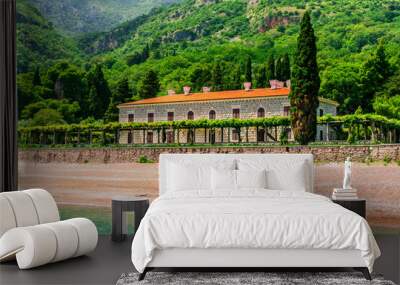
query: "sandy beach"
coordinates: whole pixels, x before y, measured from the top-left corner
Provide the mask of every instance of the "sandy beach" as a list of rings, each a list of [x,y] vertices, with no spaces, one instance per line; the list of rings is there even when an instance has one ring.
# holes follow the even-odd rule
[[[46,189],[52,193],[59,204],[64,205],[85,205],[107,207],[111,207],[111,197],[118,195],[145,195],[153,199],[158,196],[158,163],[147,164],[131,163],[84,163],[80,164],[74,163],[38,163],[19,161],[19,185],[20,189],[40,187]],[[381,163],[374,163],[369,165],[361,163],[353,163],[353,187],[358,189],[360,198],[367,198],[367,211],[368,221],[375,226],[394,228],[400,228],[400,167],[394,163],[386,166]],[[333,163],[316,163],[315,188],[316,193],[327,196],[331,194],[333,187],[340,187],[343,174],[343,164]]]

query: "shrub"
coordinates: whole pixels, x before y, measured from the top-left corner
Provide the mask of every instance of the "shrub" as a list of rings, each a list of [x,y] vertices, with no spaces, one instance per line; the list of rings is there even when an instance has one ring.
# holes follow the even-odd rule
[[[393,158],[388,155],[386,153],[383,159],[385,167],[386,166],[391,163],[392,159]]]
[[[373,158],[371,156],[367,156],[364,160],[364,161],[367,165],[371,165],[369,164],[373,162]]]
[[[141,155],[137,161],[139,163],[154,163],[154,160],[150,159],[145,155]]]

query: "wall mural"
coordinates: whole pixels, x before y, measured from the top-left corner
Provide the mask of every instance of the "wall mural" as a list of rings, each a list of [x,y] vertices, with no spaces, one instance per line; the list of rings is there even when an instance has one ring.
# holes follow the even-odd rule
[[[49,190],[59,203],[63,217],[86,216],[95,221],[101,233],[109,233],[111,224],[111,197],[118,195],[142,195],[155,199],[158,194],[158,154],[164,152],[313,152],[316,158],[316,192],[329,197],[335,187],[340,187],[343,180],[343,163],[347,156],[352,157],[352,186],[358,190],[359,197],[367,199],[368,219],[375,230],[400,230],[399,186],[400,181],[400,4],[396,1],[337,1],[209,0],[93,0],[71,1],[19,0],[17,4],[17,76],[19,109],[20,189],[39,187]],[[313,94],[306,104],[312,111],[306,119],[298,100],[305,100],[301,94]],[[311,58],[315,59],[315,65],[306,71],[301,64]]]

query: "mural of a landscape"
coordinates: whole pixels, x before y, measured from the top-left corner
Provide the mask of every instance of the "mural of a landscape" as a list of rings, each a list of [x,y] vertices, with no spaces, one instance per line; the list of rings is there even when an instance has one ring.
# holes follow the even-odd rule
[[[354,157],[353,183],[362,198],[367,198],[368,219],[375,229],[400,231],[400,0],[348,0],[344,1],[326,0],[70,0],[61,1],[17,0],[17,78],[20,139],[19,188],[41,187],[50,191],[62,207],[62,216],[85,215],[95,220],[102,234],[109,232],[111,197],[117,195],[145,195],[154,199],[158,194],[157,154],[163,146],[170,152],[258,152],[262,147],[264,152],[302,148],[287,132],[291,120],[278,116],[258,122],[218,121],[215,126],[238,129],[238,141],[225,141],[213,146],[210,139],[201,144],[192,139],[165,142],[164,146],[153,144],[156,139],[136,145],[120,144],[127,125],[121,124],[118,106],[123,103],[167,95],[168,92],[183,93],[183,86],[190,86],[192,93],[202,92],[205,85],[214,91],[242,90],[244,82],[251,82],[252,88],[270,88],[270,79],[285,82],[291,78],[296,60],[301,19],[308,10],[316,38],[320,102],[337,102],[337,116],[319,113],[318,123],[322,130],[334,133],[331,137],[322,133],[320,139],[310,144],[309,151],[317,154],[316,192],[330,197],[333,188],[341,186],[344,156],[331,156],[328,148],[348,148],[342,152]],[[162,138],[167,125],[140,125],[140,130],[150,128]],[[248,140],[248,125],[257,130],[255,142]],[[260,142],[257,136],[261,123],[268,138]],[[197,128],[204,128],[207,137],[211,137],[207,121]]]

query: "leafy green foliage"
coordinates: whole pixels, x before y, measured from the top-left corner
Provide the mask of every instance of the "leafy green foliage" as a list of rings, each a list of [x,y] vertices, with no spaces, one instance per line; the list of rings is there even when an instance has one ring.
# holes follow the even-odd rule
[[[19,0],[17,3],[17,68],[18,73],[32,71],[39,66],[49,67],[53,62],[59,59],[67,58],[75,62],[82,56],[73,39],[60,35],[53,27],[51,23],[44,19],[38,10],[32,6],[28,4],[27,0]]]
[[[57,110],[51,109],[41,109],[36,113],[35,113],[32,119],[31,124],[35,126],[36,125],[40,126],[48,124],[60,124],[64,123],[64,121],[62,115]]]
[[[48,124],[66,123],[74,123],[79,122],[79,118],[76,116],[79,112],[80,108],[78,102],[71,103],[65,99],[61,100],[51,99],[46,99],[27,105],[23,110],[21,116],[22,119],[28,122],[29,125],[38,125],[40,126]],[[40,113],[41,110],[47,110],[43,113]],[[42,119],[48,116],[49,120]]]
[[[111,94],[111,92],[109,88],[108,83],[104,77],[101,65],[96,65],[92,71],[88,75],[88,80],[90,88],[89,97],[89,112],[94,118],[99,119],[104,118],[105,113],[109,105]]]
[[[376,97],[373,103],[373,108],[377,114],[385,116],[389,118],[391,118],[400,119],[400,95],[396,95],[398,96],[388,97],[390,98],[384,97]]]
[[[154,163],[154,160],[153,160],[149,158],[145,155],[142,155],[139,157],[137,162],[140,163]]]
[[[301,144],[307,144],[315,139],[316,131],[316,111],[319,105],[318,95],[320,84],[316,54],[317,53],[316,44],[316,40],[313,29],[309,12],[306,12],[302,18],[297,50],[295,56],[293,67],[291,89],[290,95],[292,127],[295,139]]]
[[[384,82],[391,74],[391,68],[385,54],[384,46],[382,40],[375,52],[365,63],[363,67],[361,81],[362,92],[362,96],[360,104],[363,109],[368,112],[372,111],[372,106],[373,100],[375,95],[381,88],[380,82]]]
[[[106,121],[110,122],[113,121],[118,121],[119,115],[119,111],[117,107],[120,104],[125,102],[131,98],[131,93],[128,80],[126,76],[119,81],[119,82],[115,90],[112,95],[107,111],[105,115],[106,119]]]
[[[61,1],[35,0],[27,0],[34,6],[40,9],[42,13],[54,23],[57,28],[68,34],[74,34],[105,31],[133,18],[149,12],[153,8],[166,4],[176,2],[173,0],[132,0],[130,1],[122,0],[65,0]]]
[[[245,75],[245,80],[246,82],[250,82],[251,83],[253,78],[252,73],[252,64],[251,57],[248,57],[246,62]]]
[[[108,85],[109,103],[122,78],[127,77],[132,99],[142,98],[139,93],[144,76],[149,69],[156,71],[160,85],[159,91],[154,96],[164,95],[167,89],[181,90],[184,85],[191,85],[193,90],[199,91],[203,85],[213,85],[213,70],[217,61],[220,67],[218,89],[240,89],[245,79],[246,61],[251,58],[253,83],[261,87],[263,80],[263,67],[266,66],[266,81],[277,78],[275,63],[286,58],[294,59],[300,19],[306,9],[312,11],[314,28],[318,41],[318,65],[320,70],[321,84],[320,96],[339,101],[339,114],[352,114],[361,105],[366,112],[371,111],[373,98],[382,96],[388,98],[398,95],[400,58],[399,39],[400,7],[394,0],[337,1],[317,0],[266,1],[261,0],[256,3],[240,0],[218,1],[184,0],[177,4],[152,10],[149,14],[127,21],[119,26],[107,25],[108,31],[100,27],[106,22],[100,17],[96,23],[101,32],[83,34],[75,38],[60,34],[59,30],[53,28],[52,21],[58,28],[60,21],[69,25],[69,32],[77,27],[67,23],[91,23],[88,27],[96,22],[91,14],[66,15],[72,0],[64,1],[67,9],[55,13],[57,20],[50,15],[53,11],[46,12],[47,20],[30,3],[39,3],[50,9],[60,9],[60,4],[53,1],[35,0],[21,0],[17,2],[18,64],[18,91],[20,114],[26,105],[49,98],[63,99],[78,103],[80,107],[78,118],[93,116],[102,120],[101,115],[92,113],[93,107],[91,101],[99,96],[89,80],[95,65],[101,65],[104,77]],[[376,76],[377,64],[367,64],[367,61],[382,63],[382,53],[376,50],[380,42],[384,43],[385,60],[393,71],[383,77]],[[120,9],[119,1],[93,0],[94,7],[106,7],[119,15],[121,21],[130,9]],[[136,53],[142,58],[133,64],[128,59]],[[40,75],[41,84],[33,86],[35,73]],[[75,92],[70,82],[76,82],[81,88]],[[85,12],[87,0],[79,2]],[[104,111],[111,105],[104,102]],[[372,90],[369,85],[381,86]],[[129,8],[135,7],[130,1]],[[151,0],[142,3],[158,2]]]
[[[138,87],[138,95],[142,98],[148,98],[155,97],[158,92],[159,92],[160,86],[160,85],[157,73],[154,70],[150,69],[144,75]]]

